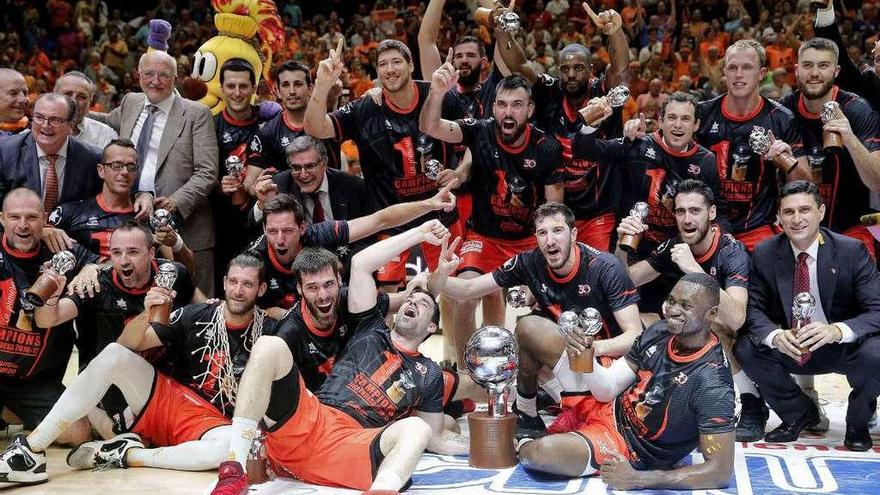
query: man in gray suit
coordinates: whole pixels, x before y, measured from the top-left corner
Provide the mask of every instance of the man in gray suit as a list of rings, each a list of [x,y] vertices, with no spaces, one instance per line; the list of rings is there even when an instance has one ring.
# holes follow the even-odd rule
[[[181,233],[188,246],[194,251],[196,262],[195,283],[206,294],[213,294],[213,259],[214,233],[212,215],[207,199],[217,180],[216,160],[218,149],[212,117],[208,108],[173,93],[177,67],[174,58],[163,52],[149,52],[140,57],[138,69],[142,93],[130,93],[124,96],[118,107],[108,114],[90,114],[97,120],[106,123],[118,131],[120,137],[129,139],[136,143],[138,153],[139,175],[138,190],[155,192],[155,208],[166,209],[183,219],[184,223]]]

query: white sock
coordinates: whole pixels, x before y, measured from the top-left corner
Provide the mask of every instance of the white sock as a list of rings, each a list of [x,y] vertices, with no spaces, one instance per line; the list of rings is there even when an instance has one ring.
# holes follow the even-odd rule
[[[382,490],[397,491],[403,487],[404,481],[394,471],[387,469],[378,471],[369,490]]]
[[[516,404],[519,411],[530,416],[537,416],[537,397],[526,398],[519,394],[516,399]]]
[[[747,393],[757,397],[761,397],[760,393],[753,382],[749,378],[744,371],[741,370],[733,375],[733,379],[737,389],[738,389],[740,395]]]
[[[246,468],[246,461],[254,440],[259,434],[257,421],[252,419],[241,417],[234,417],[229,432],[229,448],[227,460],[233,460],[239,462],[245,470]]]
[[[827,8],[818,9],[816,14],[815,27],[826,27],[832,25],[835,21],[835,14],[832,1]]]
[[[126,460],[128,467],[148,467],[186,471],[200,471],[217,469],[220,463],[225,460],[229,447],[229,431],[232,427],[220,427],[209,431],[199,440],[187,442],[174,446],[151,449],[131,449],[127,452]]]
[[[556,377],[550,379],[538,385],[553,398],[557,403],[561,401],[561,393],[563,392],[563,388],[561,384]]]

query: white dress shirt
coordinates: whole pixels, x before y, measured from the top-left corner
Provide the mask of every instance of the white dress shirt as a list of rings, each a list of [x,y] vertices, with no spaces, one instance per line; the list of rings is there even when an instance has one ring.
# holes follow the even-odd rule
[[[58,185],[59,205],[63,186],[65,173],[66,157],[69,142],[69,137],[57,154],[55,165],[56,174],[58,179]],[[36,147],[40,173],[41,197],[45,202],[45,181],[46,173],[48,168],[49,160],[46,154],[37,143]]]
[[[334,220],[329,194],[328,178],[326,172],[325,173],[322,182],[316,192],[323,208],[324,214],[324,221]],[[303,193],[304,201],[309,223],[315,223],[312,221],[314,208],[314,202],[310,194],[306,193]]]
[[[825,242],[820,233],[816,240],[804,251],[799,250],[793,244],[791,247],[796,261],[801,252],[807,253],[806,262],[809,274],[810,293],[816,301],[815,310],[810,322],[817,322],[828,323],[827,318],[822,305],[817,276],[817,271],[818,251],[820,244]],[[855,341],[855,334],[847,324],[842,322],[832,323],[839,328],[842,334],[842,340],[838,343],[849,343]],[[776,348],[773,342],[775,337],[783,329],[776,329],[769,334],[765,339],[763,343],[772,348]],[[787,303],[783,300],[783,304]]]
[[[99,148],[101,151],[110,142],[118,138],[117,132],[111,127],[86,116],[83,120],[74,130],[73,136],[80,142]]]
[[[174,94],[164,100],[154,105],[159,108],[156,112],[153,123],[153,130],[150,136],[149,148],[145,157],[142,170],[140,171],[138,191],[155,191],[155,178],[158,166],[158,153],[164,128],[173,105]],[[147,106],[152,104],[145,97],[144,106],[132,132],[131,138],[132,142],[137,143],[139,139],[145,121],[148,115]]]

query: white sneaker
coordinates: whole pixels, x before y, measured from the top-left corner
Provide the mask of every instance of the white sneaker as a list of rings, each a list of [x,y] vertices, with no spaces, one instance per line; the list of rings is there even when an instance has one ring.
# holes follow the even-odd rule
[[[99,440],[86,442],[72,449],[67,457],[67,464],[76,469],[94,469],[98,470],[118,468],[128,468],[124,458],[128,450],[132,448],[145,448],[139,436],[134,433],[123,433],[109,440],[103,441]]]
[[[31,451],[24,434],[19,434],[14,437],[12,442],[0,456],[0,482],[31,484],[43,483],[49,480],[46,469],[46,453],[38,453]]]

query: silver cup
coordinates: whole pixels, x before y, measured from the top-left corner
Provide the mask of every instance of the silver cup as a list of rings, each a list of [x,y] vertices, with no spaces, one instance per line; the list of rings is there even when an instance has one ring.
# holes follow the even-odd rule
[[[497,16],[495,20],[496,24],[504,31],[510,33],[518,31],[522,25],[519,16],[515,12],[507,11]]]
[[[53,256],[50,262],[51,268],[60,275],[64,275],[75,267],[76,263],[76,259],[72,252],[65,250],[57,253]]]
[[[30,306],[27,310],[45,305],[46,300],[50,298],[58,288],[58,284],[52,279],[47,276],[40,276],[34,282],[25,292],[24,299]],[[76,257],[69,251],[65,250],[57,253],[52,257],[49,264],[53,271],[60,275],[64,275],[75,267],[76,263]]]
[[[578,314],[573,311],[565,311],[560,314],[558,321],[559,332],[564,336],[573,332],[580,324],[580,319]]]
[[[507,296],[507,302],[511,307],[515,308],[522,307],[526,305],[526,297],[525,288],[521,286],[511,287],[513,288],[508,289]]]
[[[796,328],[800,329],[803,325],[805,321],[812,318],[814,314],[816,306],[816,302],[814,296],[808,292],[802,292],[795,295],[793,301],[792,312],[792,316],[795,321]]]
[[[438,178],[440,173],[443,169],[443,164],[439,160],[435,159],[428,159],[425,163],[425,175],[430,179],[436,181]]]
[[[156,286],[161,288],[172,289],[178,276],[178,271],[176,267],[173,263],[164,263],[159,266],[154,278]]]
[[[630,91],[628,87],[623,85],[620,85],[615,87],[608,91],[606,97],[610,106],[615,107],[619,107],[625,104],[628,99],[630,95]]]
[[[227,157],[225,161],[225,166],[227,173],[227,175],[236,176],[236,177],[240,176],[243,171],[245,166],[241,159],[238,156],[232,155]]]
[[[516,376],[518,367],[519,349],[517,341],[509,330],[496,326],[483,326],[474,332],[465,347],[464,358],[466,368],[468,373],[473,380],[488,391],[489,412],[492,417],[499,418],[506,416],[509,388]]]
[[[634,204],[634,205],[630,211],[630,215],[638,219],[643,223],[650,213],[649,205],[645,202],[640,201]]]
[[[587,307],[579,314],[579,323],[585,334],[591,336],[598,334],[603,327],[603,319],[600,312],[596,309],[591,307]]]
[[[172,230],[175,227],[172,214],[168,210],[162,209],[155,209],[150,217],[150,226],[153,232],[157,232],[161,228],[167,226],[171,226]]]
[[[835,106],[833,101],[827,101],[823,106],[820,112],[820,117],[822,122],[826,123],[837,118],[837,114]]]
[[[749,136],[749,144],[751,148],[757,155],[762,156],[768,152],[772,143],[771,142],[768,132],[761,126],[754,126]]]

